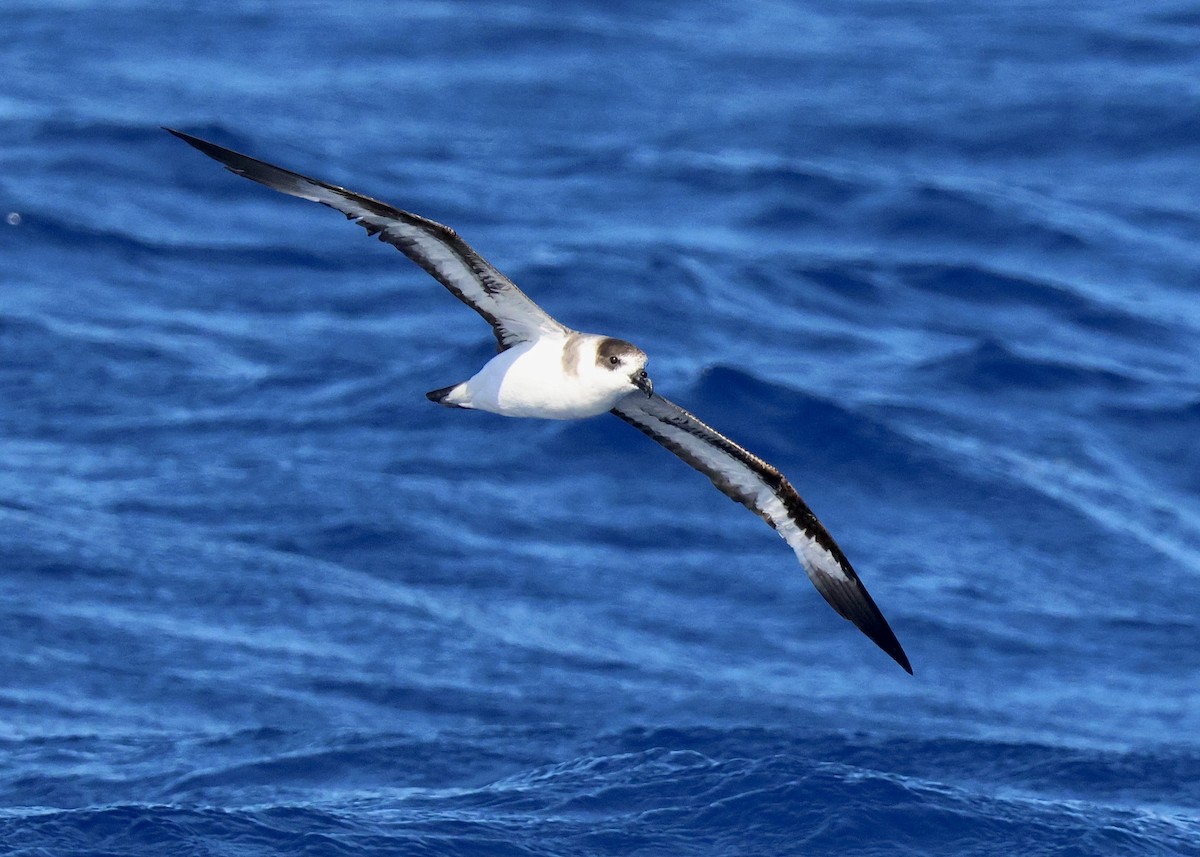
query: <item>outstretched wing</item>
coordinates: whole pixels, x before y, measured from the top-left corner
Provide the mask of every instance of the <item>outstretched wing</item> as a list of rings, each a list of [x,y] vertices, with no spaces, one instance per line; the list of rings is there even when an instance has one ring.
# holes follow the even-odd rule
[[[478,254],[449,227],[337,186],[316,180],[244,155],[173,129],[166,130],[223,164],[231,171],[280,192],[326,205],[339,211],[385,242],[393,245],[486,319],[492,326],[501,351],[521,342],[536,340],[545,334],[562,335],[570,331],[546,313],[505,276]]]
[[[828,603],[841,615],[853,623],[911,675],[911,666],[897,638],[836,542],[832,538],[785,477],[778,470],[673,403],[655,394],[651,398],[632,393],[615,407],[611,412],[669,449],[689,465],[709,477],[719,490],[758,514],[782,536],[796,554],[807,575]]]

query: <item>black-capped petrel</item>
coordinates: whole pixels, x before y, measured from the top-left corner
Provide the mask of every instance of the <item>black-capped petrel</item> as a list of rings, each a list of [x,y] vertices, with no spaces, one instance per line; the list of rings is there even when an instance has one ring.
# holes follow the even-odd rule
[[[329,206],[402,252],[491,324],[500,352],[468,380],[426,394],[430,400],[449,407],[482,410],[507,416],[565,419],[588,418],[609,411],[670,450],[689,465],[707,476],[720,491],[762,517],[790,545],[816,589],[839,614],[853,623],[911,675],[912,669],[901,645],[841,549],[780,471],[656,392],[646,370],[647,354],[631,343],[611,337],[577,332],[556,321],[447,226],[351,191],[257,160],[178,131],[165,129],[236,173],[280,192]]]

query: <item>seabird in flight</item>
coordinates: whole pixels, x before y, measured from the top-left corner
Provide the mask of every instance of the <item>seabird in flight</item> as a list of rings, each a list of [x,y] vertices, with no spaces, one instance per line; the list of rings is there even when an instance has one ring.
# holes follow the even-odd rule
[[[507,416],[570,419],[590,417],[608,411],[643,432],[709,478],[720,491],[762,517],[789,544],[812,583],[833,608],[862,631],[911,675],[912,670],[903,648],[841,549],[779,470],[655,392],[646,370],[647,356],[640,348],[620,339],[575,331],[555,320],[447,226],[340,187],[312,179],[172,129],[165,129],[236,173],[275,190],[334,208],[408,257],[491,324],[500,352],[468,380],[426,394],[429,399],[447,407],[482,410]]]

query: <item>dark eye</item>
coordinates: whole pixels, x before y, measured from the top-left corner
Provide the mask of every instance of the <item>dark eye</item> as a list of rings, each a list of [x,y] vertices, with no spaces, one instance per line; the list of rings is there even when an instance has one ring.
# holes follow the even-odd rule
[[[614,355],[610,357],[610,364],[615,365],[616,365],[620,362],[618,357]]]

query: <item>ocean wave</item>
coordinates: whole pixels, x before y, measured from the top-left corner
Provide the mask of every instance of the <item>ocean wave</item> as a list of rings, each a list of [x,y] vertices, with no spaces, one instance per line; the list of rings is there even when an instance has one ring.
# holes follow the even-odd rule
[[[1099,301],[1093,296],[1080,293],[1065,283],[993,269],[978,264],[920,263],[898,265],[894,272],[905,284],[923,292],[998,310],[1009,308],[1038,309],[1062,321],[1089,330],[1139,341],[1171,334],[1171,328],[1151,317]]]
[[[287,750],[302,735],[248,733],[220,751],[236,759],[239,744],[275,754],[177,779],[166,787],[177,803],[123,803],[119,798],[106,807],[65,811],[10,809],[0,826],[7,842],[31,849],[80,840],[126,853],[172,853],[180,847],[236,848],[239,853],[293,853],[561,853],[626,854],[642,851],[679,853],[893,854],[898,846],[935,854],[1074,853],[1082,846],[1097,852],[1193,853],[1198,821],[1175,808],[1133,809],[1139,796],[1182,787],[1181,802],[1189,800],[1198,760],[1164,766],[1156,756],[963,741],[865,742],[840,734],[798,739],[767,730],[633,731],[602,740],[588,753],[533,767],[528,759],[453,754],[450,765],[438,764],[435,742],[354,738],[323,748]],[[241,795],[218,812],[186,796]],[[505,765],[518,771],[478,785],[454,785]],[[405,772],[430,768],[443,774],[414,781]],[[884,773],[900,755],[912,773]],[[271,793],[289,795],[289,801],[257,802]],[[521,735],[522,743],[565,735]],[[1032,784],[1039,790],[1036,800],[1024,790]]]
[[[1031,390],[1059,394],[1069,391],[1086,392],[1098,389],[1127,390],[1140,386],[1134,379],[1114,371],[1050,360],[1023,356],[996,340],[984,339],[967,350],[921,364],[917,369],[919,373],[927,375],[937,383],[952,384],[982,395],[995,394],[1002,391]]]
[[[293,245],[264,243],[257,241],[252,245],[187,243],[151,238],[134,224],[128,229],[95,227],[82,220],[69,220],[33,209],[23,212],[20,227],[27,240],[46,242],[50,247],[89,252],[117,253],[135,260],[163,259],[184,262],[204,261],[219,264],[239,273],[247,281],[251,271],[264,269],[299,270],[304,269],[337,272],[372,267],[372,259],[368,256],[362,258],[349,254],[300,249]]]
[[[806,462],[806,469],[815,470],[832,464],[841,472],[860,476],[868,472],[877,477],[924,471],[927,479],[936,480],[941,466],[929,456],[926,448],[874,417],[835,400],[807,392],[776,382],[769,382],[736,368],[717,365],[704,370],[685,398],[704,419],[718,423],[749,446],[765,455]]]

